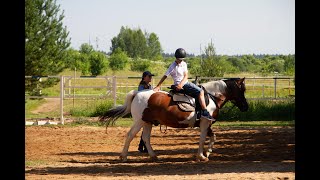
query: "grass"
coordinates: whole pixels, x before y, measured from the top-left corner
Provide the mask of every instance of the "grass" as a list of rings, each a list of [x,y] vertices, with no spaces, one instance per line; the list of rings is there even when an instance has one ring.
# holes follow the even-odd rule
[[[73,96],[74,93],[77,96],[85,94],[98,95],[106,95],[106,92],[111,90],[112,82],[111,84],[112,78],[107,79],[103,78],[102,79],[94,78],[75,78],[66,79],[66,85],[73,86],[109,86],[104,88],[65,88],[65,94],[68,95]],[[246,94],[247,98],[263,98],[265,97],[272,98],[275,96],[274,89],[274,79],[247,79],[253,77],[258,77],[257,74],[247,73],[240,73],[238,74],[225,74],[224,77],[246,77],[246,84],[247,90]],[[128,92],[132,89],[136,89],[141,79],[140,79],[142,72],[134,71],[130,71],[130,65],[128,64],[124,70],[118,71],[112,71],[110,70],[101,76],[116,76],[117,86],[117,93],[122,93],[126,94]],[[276,97],[286,97],[295,94],[295,91],[293,79],[277,79],[277,88]],[[150,71],[156,75],[153,79],[151,83],[154,87],[156,85],[166,70],[165,66],[156,64],[157,65],[152,65]],[[60,85],[59,83],[52,87],[43,89],[42,92],[44,95],[53,96],[60,96]],[[170,76],[163,84],[162,86],[164,90],[172,84],[172,80]],[[74,72],[71,70],[66,70],[58,75],[67,75],[74,76]],[[76,75],[77,77],[82,76],[82,72],[77,72]],[[42,78],[43,82],[48,78]],[[189,77],[193,77],[190,73]]]
[[[29,112],[30,111],[32,111],[36,109],[37,107],[46,102],[46,100],[42,99],[37,99],[33,100],[26,100],[25,106],[25,110]]]
[[[26,160],[25,162],[25,166],[32,166],[32,167],[44,165],[48,165],[50,163],[48,161],[40,160]]]
[[[232,121],[218,121],[212,126],[231,127],[256,127],[275,126],[295,126],[295,121],[247,121],[243,121],[236,120]],[[103,127],[107,126],[105,125],[107,124],[98,121],[96,120],[89,120],[89,118],[84,117],[78,118],[72,122],[67,123],[66,122],[64,126],[69,127],[86,126]],[[132,118],[119,118],[115,123],[114,125],[110,125],[107,127],[131,127],[133,123],[133,122]],[[158,126],[154,126],[154,128],[160,127]]]
[[[225,104],[225,105],[221,110],[219,114],[218,120],[229,121],[239,120],[242,121],[255,121],[259,120],[259,121],[263,120],[280,121],[290,121],[295,119],[295,103],[294,99],[289,99],[285,100],[248,100],[249,108],[247,112],[241,112],[237,107],[233,107],[233,104],[229,102]]]
[[[89,118],[85,117],[79,117],[72,121],[73,122],[65,123],[64,127],[65,126],[70,127],[83,126],[87,126],[102,127],[106,126],[106,124],[102,122],[100,122],[96,120],[89,120]],[[114,123],[116,124],[112,125],[110,123],[109,127],[113,126],[118,127],[129,127],[131,126],[133,122],[132,118],[120,118]]]
[[[69,98],[64,99],[64,109],[65,117],[90,117],[95,116],[113,105],[113,96],[110,92],[112,83],[107,79],[88,78],[84,79],[75,79],[71,78],[70,81],[66,81],[66,85],[87,86],[109,86],[104,88],[66,88],[65,93]],[[273,79],[263,80],[265,79],[246,79],[246,85],[247,89],[246,94],[247,99],[253,102],[250,98],[274,98],[275,95],[278,98],[288,98],[294,96],[295,93],[294,84],[291,80],[277,80],[277,94],[274,93],[274,83]],[[283,120],[282,118],[286,118],[285,120],[291,120],[295,118],[292,114],[294,110],[287,111],[285,106],[277,105],[275,103],[268,101],[264,101],[276,106],[272,108],[266,105],[255,105],[249,109],[255,109],[255,111],[250,111],[245,114],[241,114],[236,111],[221,119],[226,120],[234,120],[238,118],[240,120],[246,120],[250,115],[250,120],[263,120],[267,119],[272,120],[276,120],[278,112],[282,114],[279,120]],[[131,71],[129,64],[124,70],[118,71],[107,71],[103,76],[117,76],[116,105],[123,105],[126,95],[130,90],[137,89],[137,84],[139,83],[142,72]],[[34,110],[42,104],[46,102],[46,100],[36,100],[26,99],[26,105],[25,118],[60,117],[60,108],[56,109],[50,112],[34,114],[31,110]],[[152,80],[153,87],[159,81],[166,69],[164,66],[156,65],[158,66],[152,65],[150,71],[157,75]],[[58,84],[52,87],[48,88],[42,90],[44,95],[60,97],[60,85]],[[237,74],[225,74],[225,77],[257,77],[257,74],[247,73],[241,73]],[[171,78],[168,78],[163,84],[162,89],[168,91],[166,87],[170,86],[172,82]],[[71,69],[60,73],[60,75],[69,75],[73,77],[74,73]],[[83,98],[82,95],[95,95],[95,98]],[[253,116],[253,114],[260,108],[260,114]],[[82,75],[79,71],[76,76]],[[105,104],[103,109],[101,104]],[[73,99],[74,92],[76,97]],[[135,78],[127,78],[131,76]],[[285,113],[289,113],[289,117]],[[272,116],[269,115],[271,111]],[[161,69],[155,69],[156,67]],[[286,106],[292,106],[292,104]],[[265,114],[262,117],[261,114]]]

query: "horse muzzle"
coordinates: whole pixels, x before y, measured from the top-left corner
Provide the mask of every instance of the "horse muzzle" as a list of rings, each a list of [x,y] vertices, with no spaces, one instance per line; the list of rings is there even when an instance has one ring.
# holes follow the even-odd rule
[[[239,108],[241,112],[245,112],[248,111],[249,107],[247,103],[244,104],[243,105],[242,103],[241,108]]]

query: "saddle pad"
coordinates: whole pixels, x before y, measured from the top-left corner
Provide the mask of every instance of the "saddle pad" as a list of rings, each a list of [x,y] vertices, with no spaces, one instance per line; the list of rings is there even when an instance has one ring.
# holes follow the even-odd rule
[[[173,97],[173,101],[177,103],[178,107],[183,111],[195,111],[195,99],[193,97],[186,95],[178,93],[179,94],[174,94]]]
[[[195,111],[195,107],[194,107],[189,103],[181,102],[177,102],[178,107],[183,111],[187,111],[190,112]]]
[[[183,102],[191,104],[191,105],[195,106],[195,99],[192,97],[187,95],[181,94],[174,94],[173,97],[173,101],[178,102]]]

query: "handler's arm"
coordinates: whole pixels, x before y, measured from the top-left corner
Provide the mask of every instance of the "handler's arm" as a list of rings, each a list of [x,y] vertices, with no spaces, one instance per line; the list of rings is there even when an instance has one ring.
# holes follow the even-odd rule
[[[161,79],[158,84],[153,90],[155,91],[159,91],[160,89],[160,87],[163,82],[167,77],[165,74]]]

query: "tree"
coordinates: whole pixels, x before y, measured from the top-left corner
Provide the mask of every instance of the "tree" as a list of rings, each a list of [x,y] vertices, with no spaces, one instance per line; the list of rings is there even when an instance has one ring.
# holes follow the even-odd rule
[[[57,6],[55,0],[26,0],[25,3],[25,75],[40,76],[55,75],[61,72],[66,68],[65,64],[66,50],[70,45],[70,39],[67,38],[69,33],[63,25],[62,21],[64,17],[63,12],[59,14],[60,6]],[[59,80],[50,78],[46,81],[39,82],[39,76],[38,78],[28,79],[25,80],[25,91],[35,95],[38,92],[31,92],[36,87],[41,88],[53,86]]]
[[[284,70],[287,75],[294,75],[295,73],[295,56],[293,55],[289,55],[285,57],[284,58]]]
[[[69,48],[67,51],[67,55],[65,63],[66,63],[66,67],[72,70],[76,69],[80,69],[80,63],[81,55],[79,51],[72,48]]]
[[[207,44],[209,45],[205,47],[205,54],[206,58],[210,59],[214,59],[216,55],[215,49],[213,44],[211,40],[211,43]]]
[[[148,58],[155,60],[163,59],[161,55],[163,51],[161,47],[161,44],[160,44],[158,36],[154,33],[153,33],[145,35],[147,36],[148,55]]]
[[[219,62],[219,58],[216,55],[215,49],[213,43],[211,42],[205,48],[205,54],[204,59],[201,63],[200,68],[197,68],[198,73],[197,71],[196,75],[199,75],[203,77],[221,77],[224,75],[224,71],[225,71],[221,66]]]
[[[246,70],[244,63],[243,65],[243,61],[239,58],[235,57],[230,57],[226,60],[229,62],[237,69],[238,69],[238,73],[239,71],[241,72],[245,71],[245,68]]]
[[[89,54],[90,67],[91,75],[95,76],[100,75],[106,71],[108,66],[108,62],[106,57],[105,54],[104,54],[100,52],[93,52]]]
[[[116,70],[123,70],[126,65],[128,61],[128,57],[126,53],[127,52],[122,51],[121,48],[117,48],[112,54],[109,59],[109,65],[111,69],[115,71]]]
[[[140,28],[136,29],[131,29],[127,27],[122,26],[120,30],[120,32],[117,36],[112,38],[111,42],[112,44],[110,48],[112,55],[117,48],[121,48],[128,56],[128,57],[135,58],[154,58],[158,59],[162,52],[161,47],[161,45],[156,34],[154,33],[148,34],[147,32],[143,33]]]
[[[87,43],[83,43],[82,45],[81,43],[80,50],[79,49],[80,53],[88,54],[88,56],[91,52],[95,51],[94,50],[93,46]]]

